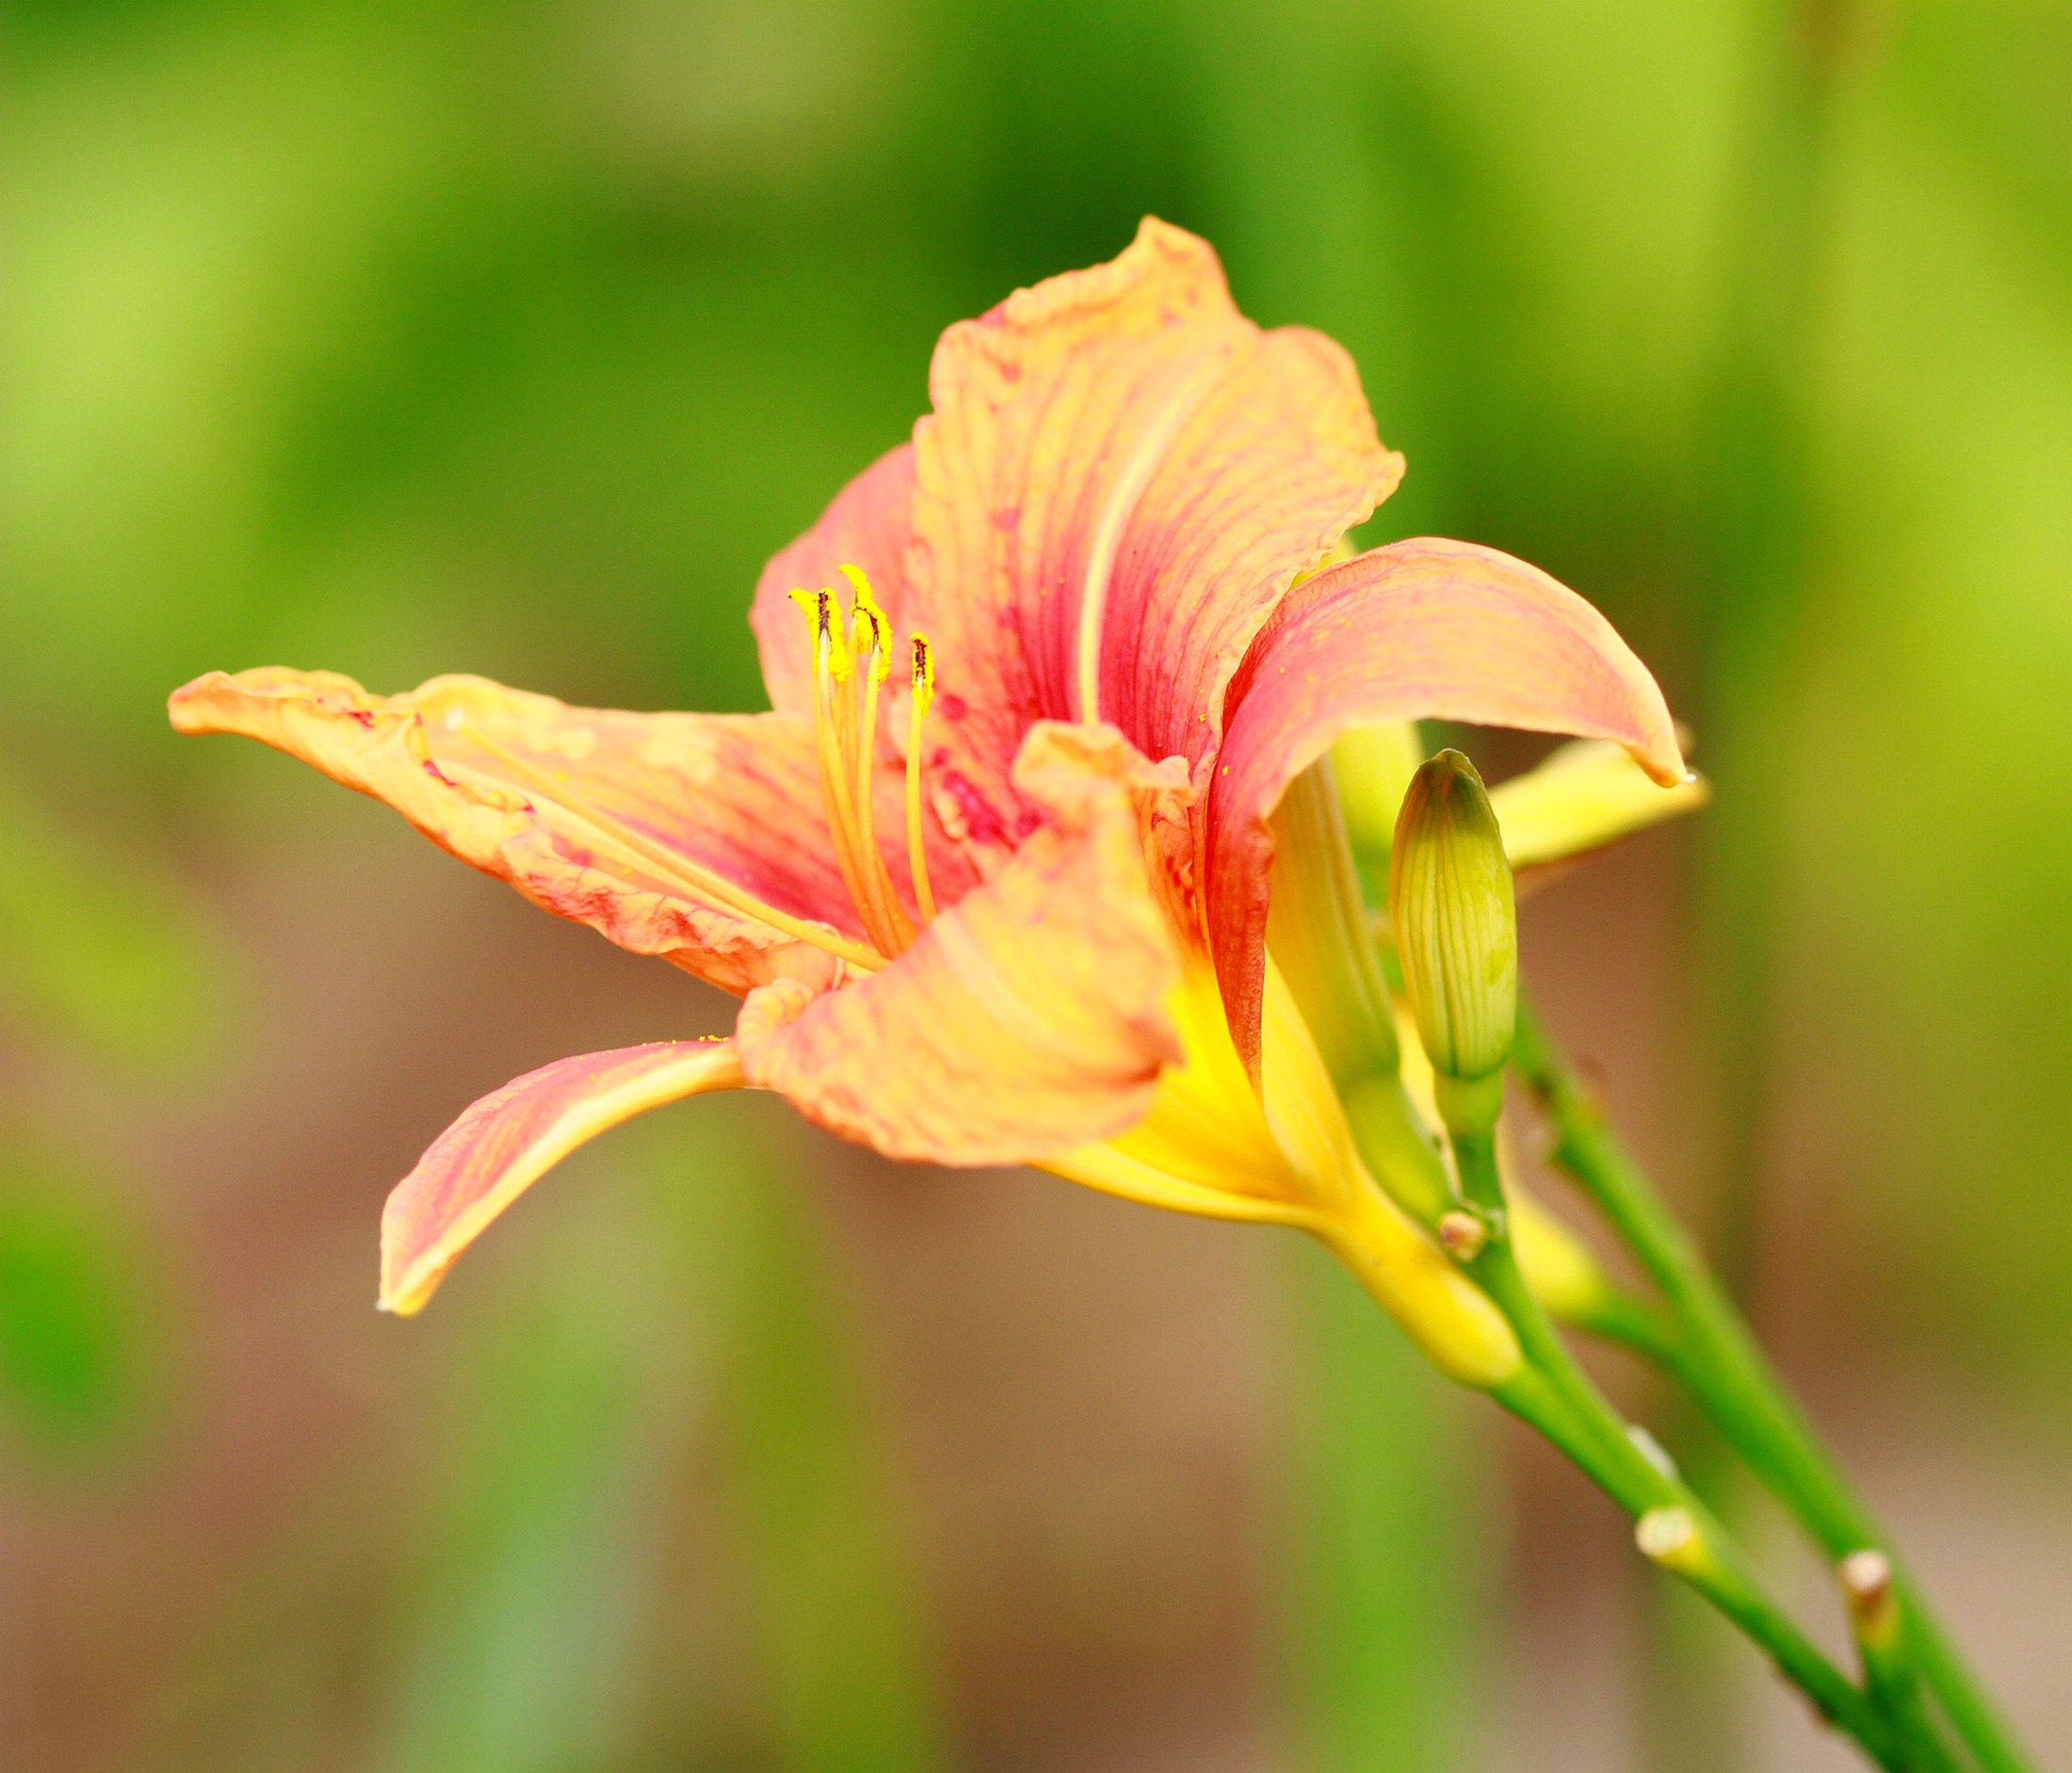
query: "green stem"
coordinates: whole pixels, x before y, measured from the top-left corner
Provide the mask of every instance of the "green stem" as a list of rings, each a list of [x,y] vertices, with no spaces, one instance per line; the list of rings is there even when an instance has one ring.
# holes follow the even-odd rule
[[[1889,1562],[1877,1553],[1860,1553],[1843,1561],[1840,1571],[1863,1667],[1865,1687],[1873,1703],[1885,1714],[1906,1746],[1911,1762],[1922,1773],[1964,1773],[1960,1762],[1948,1746],[1924,1692],[1919,1668],[1906,1639],[1905,1619],[1891,1588]],[[1852,1564],[1868,1561],[1871,1568],[1868,1588],[1852,1585]]]
[[[1664,1365],[1676,1358],[1680,1345],[1675,1326],[1663,1310],[1621,1290],[1608,1287],[1600,1295],[1577,1308],[1558,1309],[1554,1314],[1562,1321],[1600,1339],[1624,1345],[1649,1361]]]
[[[1679,1512],[1692,1529],[1688,1547],[1657,1559],[1705,1597],[1758,1647],[1830,1723],[1849,1733],[1878,1765],[1893,1773],[1913,1773],[1887,1719],[1762,1590],[1747,1561],[1695,1495],[1637,1445],[1627,1424],[1577,1361],[1524,1280],[1504,1226],[1504,1205],[1492,1137],[1456,1132],[1453,1145],[1464,1194],[1493,1228],[1489,1242],[1468,1267],[1516,1328],[1528,1363],[1520,1376],[1495,1392],[1498,1400],[1555,1443],[1618,1505],[1637,1520],[1664,1510]]]
[[[1598,1103],[1562,1063],[1529,1008],[1521,1004],[1514,1065],[1546,1108],[1557,1134],[1555,1161],[1587,1191],[1659,1289],[1678,1328],[1677,1345],[1659,1357],[1763,1483],[1789,1507],[1831,1559],[1886,1543],[1869,1512],[1836,1466],[1689,1237],[1612,1132]],[[1895,1560],[1895,1595],[1920,1675],[1985,1773],[2031,1773],[2031,1764],[1913,1581]]]

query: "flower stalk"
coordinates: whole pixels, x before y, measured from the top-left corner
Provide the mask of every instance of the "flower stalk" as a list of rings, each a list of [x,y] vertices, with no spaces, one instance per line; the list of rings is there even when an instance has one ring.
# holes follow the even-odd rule
[[[1878,1538],[1680,1228],[1618,1152],[1601,1118],[1554,1060],[1541,1030],[1517,1002],[1515,909],[1502,832],[1472,764],[1449,751],[1420,767],[1405,793],[1389,869],[1392,934],[1421,1046],[1434,1067],[1434,1097],[1449,1143],[1461,1204],[1441,1221],[1441,1243],[1511,1321],[1526,1358],[1520,1372],[1492,1394],[1554,1442],[1635,1520],[1638,1549],[1708,1600],[1876,1764],[1893,1773],[1954,1773],[1957,1766],[1922,1696],[1933,1691],[1986,1768],[2018,1767],[2003,1736],[1982,1728],[1976,1688],[1953,1667],[1946,1640],[1884,1553],[1864,1550]],[[1521,1268],[1498,1157],[1497,1128],[1507,1063],[1554,1104],[1567,1167],[1588,1186],[1664,1296],[1664,1315],[1641,1308],[1593,1326],[1639,1346],[1686,1384],[1763,1477],[1819,1522],[1816,1534],[1837,1559],[1866,1671],[1859,1685],[1824,1655],[1763,1590],[1746,1558],[1643,1432],[1626,1423],[1578,1363]]]
[[[1703,1504],[1641,1440],[1585,1373],[1524,1280],[1509,1231],[1493,1136],[1470,1131],[1453,1133],[1451,1144],[1465,1193],[1493,1229],[1484,1246],[1466,1267],[1510,1319],[1526,1353],[1527,1365],[1519,1377],[1492,1395],[1546,1437],[1637,1521],[1636,1541],[1644,1555],[1697,1591],[1756,1644],[1832,1725],[1849,1733],[1888,1773],[1912,1773],[1888,1723],[1870,1699],[1805,1634],[1764,1590],[1746,1558]]]
[[[1740,1456],[1837,1565],[1886,1539],[1787,1390],[1693,1244],[1610,1127],[1600,1103],[1560,1057],[1529,1004],[1521,1003],[1512,1065],[1546,1112],[1555,1135],[1553,1161],[1581,1186],[1659,1289],[1675,1331],[1668,1343],[1633,1344],[1680,1384]],[[1888,1661],[1902,1651],[1976,1764],[1987,1773],[2032,1773],[2032,1764],[1904,1567],[1892,1559],[1889,1602],[1898,1622]],[[1934,1750],[1917,1746],[1913,1765],[1934,1768]]]

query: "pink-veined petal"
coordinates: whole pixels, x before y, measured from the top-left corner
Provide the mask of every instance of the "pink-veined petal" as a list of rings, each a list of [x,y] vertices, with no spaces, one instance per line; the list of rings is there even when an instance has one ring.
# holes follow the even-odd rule
[[[429,1147],[414,1169],[390,1195],[381,1219],[380,1309],[407,1315],[419,1311],[459,1256],[532,1183],[575,1148],[637,1114],[692,1096],[743,1086],[740,1064],[729,1042],[658,1043],[572,1057],[529,1072],[477,1101]]]
[[[886,971],[817,997],[799,984],[782,982],[753,993],[744,1005],[736,1038],[750,1082],[784,1093],[806,1117],[895,1158],[964,1166],[1013,1163],[1062,1152],[1123,1132],[1147,1112],[1162,1069],[1184,1056],[1168,1001],[1180,978],[1179,939],[1146,866],[1146,796],[1178,789],[1176,766],[1159,774],[1113,733],[1042,726],[1032,731],[1015,776],[1043,821],[996,874],[940,915]]]
[[[901,646],[905,644],[905,557],[913,530],[914,446],[903,443],[879,459],[840,491],[814,527],[771,559],[758,581],[750,619],[756,640],[765,682],[773,708],[811,719],[814,708],[813,650],[805,619],[788,595],[795,587],[812,592],[825,586],[850,594],[839,568],[850,562],[864,569]]]
[[[1423,537],[1390,545],[1331,569],[1291,593],[1258,637],[1230,686],[1223,749],[1216,768],[1208,809],[1207,911],[1210,938],[1238,1048],[1255,1064],[1273,839],[1268,821],[1289,782],[1353,723],[1434,718],[1615,740],[1663,784],[1679,780],[1685,771],[1671,715],[1654,679],[1598,610],[1541,570],[1492,547]]]
[[[909,559],[907,616],[935,642],[941,736],[934,761],[976,844],[1011,842],[1029,817],[1010,778],[1023,733],[1038,718],[1112,723],[1147,756],[1201,760],[1214,749],[1224,686],[1259,626],[1289,585],[1395,487],[1402,460],[1380,446],[1351,361],[1334,342],[1301,328],[1263,333],[1235,309],[1213,249],[1193,236],[1147,218],[1133,244],[1112,263],[1051,279],[945,333],[931,368],[933,413],[915,428],[915,545]]]
[[[465,675],[436,678],[406,695],[376,696],[338,675],[269,668],[198,678],[171,697],[171,722],[182,733],[232,732],[256,738],[395,807],[435,842],[558,915],[591,925],[628,951],[662,956],[737,994],[781,976],[823,985],[836,975],[838,962],[801,926],[854,940],[860,930],[827,835],[811,727],[791,715],[716,716],[583,709]]]

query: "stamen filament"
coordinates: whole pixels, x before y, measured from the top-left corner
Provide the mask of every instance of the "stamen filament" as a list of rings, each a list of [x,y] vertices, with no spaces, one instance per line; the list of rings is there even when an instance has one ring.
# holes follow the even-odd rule
[[[846,564],[842,570],[857,593],[845,621],[831,591],[791,593],[812,624],[815,657],[817,745],[824,803],[838,866],[868,935],[884,953],[896,955],[911,944],[916,932],[898,896],[877,845],[874,827],[875,735],[881,687],[890,669],[885,655],[887,624],[861,570]]]
[[[816,682],[816,736],[824,806],[836,860],[846,886],[864,921],[867,933],[877,939],[869,899],[856,864],[860,847],[848,793],[834,691],[835,686],[823,651]]]
[[[650,839],[608,816],[571,806],[548,773],[472,727],[468,736],[535,792],[552,802],[562,814],[634,857],[670,884],[713,906],[764,925],[836,956],[859,972],[875,973],[887,963],[883,953],[769,905],[720,874]]]
[[[862,675],[863,705],[855,759],[853,800],[860,852],[859,862],[887,932],[893,935],[898,946],[890,952],[901,952],[913,942],[915,932],[899,903],[875,838],[873,792],[877,757],[875,740],[881,687],[888,672],[882,618],[873,608],[866,610],[872,637]]]

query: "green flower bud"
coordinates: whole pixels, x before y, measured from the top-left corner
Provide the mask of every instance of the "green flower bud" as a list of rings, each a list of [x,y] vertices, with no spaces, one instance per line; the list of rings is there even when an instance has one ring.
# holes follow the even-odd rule
[[[1391,868],[1392,920],[1409,998],[1423,1045],[1441,1083],[1440,1107],[1450,1128],[1461,1115],[1470,1125],[1493,1125],[1501,1096],[1501,1073],[1511,1052],[1516,1018],[1516,936],[1513,880],[1498,825],[1481,778],[1465,756],[1447,749],[1422,766],[1413,778],[1398,821]],[[1484,1086],[1477,1090],[1446,1089],[1447,1082]]]

